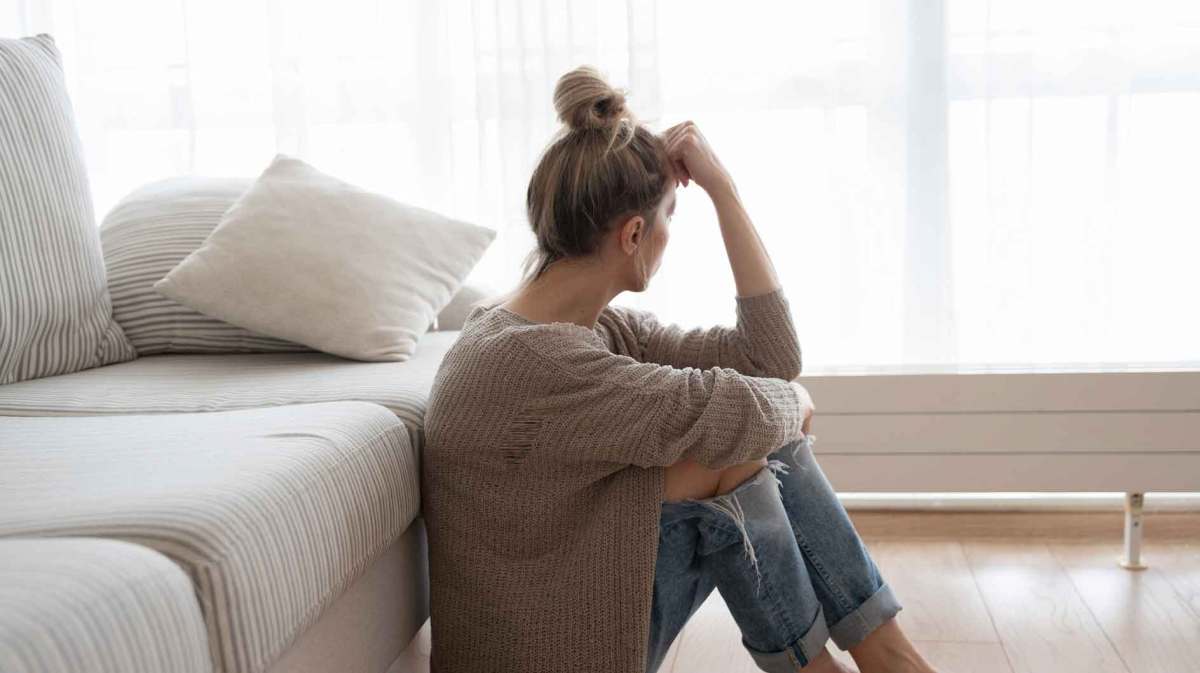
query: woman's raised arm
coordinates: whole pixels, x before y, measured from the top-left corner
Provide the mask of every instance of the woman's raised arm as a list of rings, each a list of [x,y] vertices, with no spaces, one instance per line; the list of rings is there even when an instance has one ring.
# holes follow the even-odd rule
[[[679,367],[693,367],[704,369],[719,367],[732,368],[745,375],[778,378],[790,381],[798,377],[802,368],[802,353],[787,299],[781,289],[750,297],[736,296],[736,325],[684,328],[677,324],[660,322],[653,313],[631,307],[609,306],[616,320],[609,320],[602,314],[601,319],[610,330],[619,333],[621,339],[637,345],[629,349],[639,360]]]
[[[688,121],[665,130],[663,138],[678,181],[682,186],[694,181],[708,193],[716,209],[724,243],[737,290],[737,323],[735,327],[722,326],[685,329],[673,324],[662,324],[649,312],[613,307],[619,315],[636,340],[643,360],[680,367],[729,367],[747,375],[780,378],[791,381],[801,373],[801,352],[791,313],[771,260],[738,195],[733,181],[696,125]]]
[[[748,297],[764,294],[781,287],[772,262],[738,194],[734,181],[696,125],[689,120],[668,129],[662,134],[679,182],[685,187],[691,182],[698,184],[709,196],[716,210],[723,240],[739,296]]]

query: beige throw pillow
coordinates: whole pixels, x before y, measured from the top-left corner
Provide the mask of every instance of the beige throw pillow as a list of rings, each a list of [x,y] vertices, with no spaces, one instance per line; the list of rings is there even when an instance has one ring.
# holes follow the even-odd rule
[[[493,230],[445,217],[356,187],[321,172],[299,159],[278,154],[271,164],[225,214],[205,242],[153,286],[156,291],[202,313],[247,329],[347,358],[371,361],[407,360],[439,311],[446,306],[497,234]]]

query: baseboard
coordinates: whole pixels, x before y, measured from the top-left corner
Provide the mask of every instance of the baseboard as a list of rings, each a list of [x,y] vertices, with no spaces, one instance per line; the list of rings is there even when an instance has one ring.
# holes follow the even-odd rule
[[[838,496],[846,510],[975,511],[990,512],[1005,511],[1095,511],[1124,512],[1124,493],[864,493],[841,492]],[[1200,513],[1200,493],[1152,493],[1144,494],[1144,512],[1189,512]]]
[[[964,511],[932,511],[848,509],[848,513],[861,537],[872,539],[952,538],[957,539],[1001,538],[1109,541],[1120,544],[1123,539],[1124,516],[1122,512],[1097,511],[1093,512],[1045,511],[1038,512],[1020,511],[998,512]],[[1144,516],[1144,536],[1147,543],[1162,542],[1193,542],[1200,539],[1200,512],[1158,512]]]

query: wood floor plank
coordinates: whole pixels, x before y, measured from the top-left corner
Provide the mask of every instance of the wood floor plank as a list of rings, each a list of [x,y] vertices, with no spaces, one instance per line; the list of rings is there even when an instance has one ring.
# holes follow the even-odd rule
[[[677,658],[667,657],[659,673],[715,673],[727,671],[737,673],[754,673],[759,670],[740,644],[740,632],[719,592],[714,592],[693,617],[672,646],[672,650],[678,649]],[[1000,642],[969,642],[919,641],[915,644],[930,663],[946,673],[1012,673]],[[837,658],[854,667],[853,657],[830,642],[827,648]],[[962,572],[969,574],[964,558]]]
[[[1162,569],[1153,564],[1145,571],[1129,571],[1117,565],[1116,560],[1121,550],[1121,544],[1075,543],[1050,544],[1051,551],[1070,577],[1077,591],[1133,673],[1177,673],[1196,666],[1200,659],[1200,618],[1174,588]],[[1147,560],[1155,553],[1147,549]]]
[[[866,543],[886,582],[892,587],[903,607],[896,619],[911,640],[996,643],[1000,641],[969,568],[960,543],[952,540],[936,540],[917,543],[886,539],[869,539]]]
[[[1154,568],[1160,569],[1182,599],[1196,615],[1200,615],[1200,542],[1187,543],[1161,544],[1151,543],[1146,547],[1146,560]]]
[[[1014,673],[1130,673],[1126,666],[1078,593],[1066,571],[1061,567],[1045,544],[1024,540],[972,540],[962,543],[968,562],[1002,642]]]
[[[1151,569],[1132,573],[1115,565],[1120,540],[1081,541],[1068,534],[1061,539],[928,539],[866,538],[869,549],[906,607],[900,614],[901,625],[928,661],[945,673],[1187,673],[1200,670],[1200,542],[1147,540],[1143,554]],[[753,673],[758,670],[740,643],[741,633],[719,593],[714,591],[674,642],[659,673]],[[428,672],[430,625],[428,621],[391,673]],[[827,649],[852,666],[853,658],[831,643]]]
[[[674,659],[668,658],[660,669],[660,673],[754,673],[759,670],[749,654],[741,644],[741,632],[718,591],[714,590],[689,621],[672,646],[673,650],[678,645],[678,653]]]
[[[929,663],[939,670],[948,673],[1013,673],[1001,643],[969,643],[914,641],[914,645]]]
[[[913,641],[914,645],[926,660],[937,669],[946,673],[1013,673],[1001,643],[963,643],[939,641]],[[830,650],[837,659],[851,666],[855,666],[852,655],[831,645]]]

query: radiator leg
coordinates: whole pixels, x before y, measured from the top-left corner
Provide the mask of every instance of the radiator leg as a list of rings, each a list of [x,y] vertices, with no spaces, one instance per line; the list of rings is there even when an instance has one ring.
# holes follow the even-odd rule
[[[1126,492],[1125,496],[1124,511],[1124,546],[1123,555],[1118,561],[1120,566],[1129,570],[1141,570],[1148,567],[1141,560],[1143,534],[1143,504],[1144,494],[1140,492]]]

